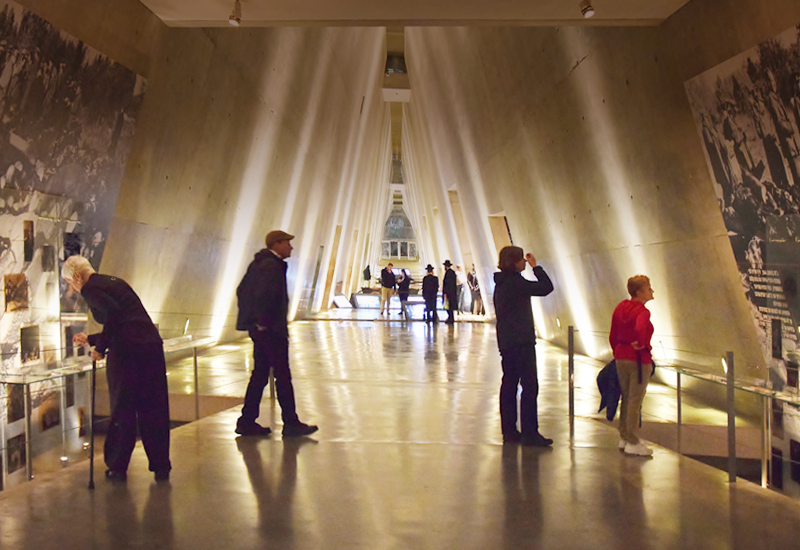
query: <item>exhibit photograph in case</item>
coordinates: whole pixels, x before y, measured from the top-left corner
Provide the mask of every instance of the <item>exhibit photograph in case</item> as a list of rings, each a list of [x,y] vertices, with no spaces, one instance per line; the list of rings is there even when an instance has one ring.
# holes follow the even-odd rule
[[[40,348],[40,332],[38,326],[23,327],[20,332],[21,336],[20,341],[20,349],[22,364],[39,360],[41,355]]]
[[[33,260],[34,250],[34,222],[30,220],[25,220],[23,223],[23,235],[24,243],[23,247],[24,253],[24,261],[29,262]]]
[[[8,472],[10,474],[20,469],[25,467],[27,459],[25,440],[25,434],[21,434],[7,440]]]
[[[5,274],[4,279],[5,311],[10,312],[24,310],[28,309],[28,289],[27,278],[25,274]]]
[[[53,391],[50,391],[42,397],[39,407],[39,416],[41,424],[41,431],[43,432],[60,424],[61,419],[59,399],[57,393]]]
[[[42,272],[51,272],[55,271],[55,250],[54,246],[50,245],[44,245],[41,252]]]
[[[65,389],[65,407],[67,408],[71,407],[75,405],[75,375],[68,375],[64,377]]]
[[[6,385],[7,401],[7,421],[9,424],[15,422],[24,418],[25,410],[24,402],[25,398],[24,386],[20,384],[13,384],[7,383]]]

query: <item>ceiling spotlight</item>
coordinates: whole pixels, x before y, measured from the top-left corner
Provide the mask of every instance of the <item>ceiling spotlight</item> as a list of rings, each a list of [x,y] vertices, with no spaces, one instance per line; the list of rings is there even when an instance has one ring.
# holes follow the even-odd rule
[[[591,4],[590,4],[588,0],[583,0],[580,4],[581,13],[583,17],[587,19],[592,17],[595,15],[595,11]]]
[[[229,24],[236,27],[240,26],[241,22],[242,13],[240,0],[235,0],[234,8],[229,18]]]

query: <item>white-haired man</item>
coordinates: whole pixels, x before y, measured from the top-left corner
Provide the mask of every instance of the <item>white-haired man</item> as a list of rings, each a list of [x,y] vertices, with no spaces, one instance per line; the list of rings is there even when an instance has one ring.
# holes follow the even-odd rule
[[[107,467],[106,476],[111,481],[124,481],[127,477],[127,470],[136,441],[138,428],[149,463],[149,469],[154,472],[156,481],[168,481],[171,468],[169,453],[170,444],[168,391],[162,339],[136,293],[125,281],[116,277],[96,273],[87,259],[78,255],[67,258],[60,273],[72,290],[80,293],[89,307],[95,320],[103,325],[103,332],[92,334],[79,333],[72,338],[77,345],[93,345],[92,358],[98,360],[107,355],[106,367],[111,407],[111,417],[104,448],[104,456]]]

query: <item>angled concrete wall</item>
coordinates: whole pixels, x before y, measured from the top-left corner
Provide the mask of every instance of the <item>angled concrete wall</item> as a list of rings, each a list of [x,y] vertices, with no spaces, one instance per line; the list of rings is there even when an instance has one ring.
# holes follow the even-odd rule
[[[699,364],[721,371],[720,357],[730,349],[751,375],[763,376],[764,361],[684,88],[684,81],[800,22],[800,4],[783,1],[694,0],[665,23],[656,28],[414,28],[406,30],[406,57],[413,97],[405,113],[406,129],[404,147],[410,180],[428,218],[435,210],[447,212],[446,190],[456,186],[467,223],[466,238],[478,265],[486,290],[497,259],[487,215],[506,215],[515,244],[533,252],[554,278],[557,292],[541,301],[536,323],[541,336],[566,345],[566,326],[576,325],[579,350],[597,357],[608,357],[607,334],[614,305],[626,296],[625,280],[636,272],[650,275],[657,299],[650,306],[654,318],[656,356]]]
[[[99,1],[61,2],[53,1],[22,2],[29,10],[148,78],[148,87],[100,271],[125,277],[139,293],[166,338],[180,334],[189,319],[189,333],[227,338],[235,336],[235,288],[269,229],[281,228],[297,235],[289,272],[292,311],[298,314],[321,307],[329,268],[335,270],[334,282],[341,282],[348,271],[360,271],[364,238],[378,222],[373,217],[389,165],[388,110],[380,95],[385,49],[385,29],[168,29],[136,0]],[[342,226],[340,240],[333,242],[337,226]]]

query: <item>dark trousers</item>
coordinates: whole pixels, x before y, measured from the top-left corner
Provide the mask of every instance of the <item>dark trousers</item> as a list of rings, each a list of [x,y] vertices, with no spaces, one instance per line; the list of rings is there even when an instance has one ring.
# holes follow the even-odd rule
[[[517,388],[521,383],[522,393],[520,402],[521,430],[523,435],[534,437],[538,434],[538,416],[537,407],[538,385],[535,348],[534,344],[501,349],[503,375],[500,392],[500,411],[502,432],[505,437],[516,433],[517,415]]]
[[[136,442],[138,429],[149,463],[149,471],[169,471],[171,467],[169,456],[170,440],[170,426],[168,392],[163,346],[159,343],[146,349],[128,350],[109,350],[106,369],[110,398],[111,412],[110,423],[104,446],[104,458],[108,469],[122,472],[127,471]]]
[[[425,321],[428,322],[436,321],[437,319],[436,305],[437,295],[433,293],[433,295],[424,295],[425,303]]]
[[[457,308],[457,296],[456,292],[451,294],[446,294],[448,304],[447,305],[448,319],[444,322],[451,324],[455,322],[455,311]]]
[[[270,370],[274,374],[277,398],[281,407],[283,424],[287,425],[299,422],[296,410],[294,393],[289,364],[289,347],[288,334],[277,333],[269,330],[265,331],[251,330],[249,334],[253,341],[254,357],[254,368],[246,392],[240,422],[244,424],[255,422],[260,412],[260,405],[264,389],[268,383]]]

